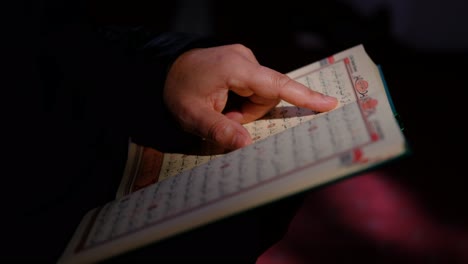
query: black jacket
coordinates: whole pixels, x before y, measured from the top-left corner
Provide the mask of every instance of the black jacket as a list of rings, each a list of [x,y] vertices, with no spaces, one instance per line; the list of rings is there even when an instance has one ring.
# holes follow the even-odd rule
[[[3,233],[4,247],[0,255],[6,258],[56,259],[61,253],[81,218],[88,210],[113,199],[125,164],[129,139],[163,150],[178,150],[194,138],[179,130],[167,112],[161,98],[163,85],[168,67],[179,54],[191,48],[211,45],[213,42],[182,34],[152,32],[142,27],[99,25],[87,16],[86,7],[78,1],[28,1],[19,3],[7,10],[12,16],[9,27],[3,34],[6,55],[2,59],[4,74],[2,88],[5,102],[3,114],[4,154],[2,169]]]

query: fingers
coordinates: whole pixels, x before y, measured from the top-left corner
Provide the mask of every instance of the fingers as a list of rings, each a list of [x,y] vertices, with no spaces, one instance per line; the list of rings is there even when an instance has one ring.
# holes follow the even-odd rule
[[[237,122],[228,118],[224,115],[212,109],[206,108],[199,108],[196,112],[192,112],[194,122],[190,127],[194,130],[193,132],[213,142],[226,149],[233,150],[246,146],[252,143],[252,139],[247,129]]]
[[[321,93],[314,91],[285,75],[266,67],[253,63],[249,63],[240,68],[233,69],[233,76],[229,80],[229,86],[234,92],[241,91],[245,94],[245,88],[250,89],[257,96],[252,98],[252,103],[259,105],[264,105],[264,102],[270,103],[272,102],[267,100],[276,100],[281,99],[299,107],[307,108],[315,111],[322,112],[328,111],[336,107],[338,102],[336,98],[327,96]]]
[[[280,100],[278,99],[267,99],[260,97],[256,95],[252,95],[249,99],[244,101],[238,108],[230,111],[226,111],[224,114],[229,118],[238,122],[242,124],[248,123],[258,119],[262,117],[278,104]]]

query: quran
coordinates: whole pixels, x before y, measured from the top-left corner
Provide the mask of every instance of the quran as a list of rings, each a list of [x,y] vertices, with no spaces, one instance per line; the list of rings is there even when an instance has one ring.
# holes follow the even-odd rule
[[[225,154],[213,155],[190,155],[174,153],[163,153],[130,142],[127,166],[115,199],[100,207],[89,211],[83,218],[58,263],[81,263],[98,262],[201,226],[312,188],[338,181],[403,156],[409,152],[408,146],[400,124],[380,67],[372,61],[361,44],[320,60],[287,73],[289,77],[317,91],[338,98],[339,105],[329,112],[319,113],[297,107],[282,101],[264,117],[245,125],[254,140],[253,144]]]

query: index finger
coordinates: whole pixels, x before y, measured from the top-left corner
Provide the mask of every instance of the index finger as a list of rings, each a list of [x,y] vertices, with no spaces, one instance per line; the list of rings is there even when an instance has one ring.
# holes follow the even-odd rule
[[[233,91],[240,90],[244,91],[246,88],[250,90],[255,94],[266,99],[281,99],[299,107],[307,108],[315,111],[322,112],[328,111],[336,107],[338,100],[334,97],[328,96],[322,93],[310,89],[306,86],[292,79],[286,75],[264,66],[252,63],[240,68],[236,68],[233,73],[232,78],[230,83],[230,87]]]

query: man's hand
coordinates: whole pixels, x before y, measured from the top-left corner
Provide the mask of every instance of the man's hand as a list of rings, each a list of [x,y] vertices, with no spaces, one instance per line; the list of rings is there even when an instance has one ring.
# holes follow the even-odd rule
[[[250,122],[262,117],[282,100],[298,106],[321,112],[333,109],[337,104],[336,98],[327,96],[314,91],[283,74],[259,64],[251,50],[240,44],[235,44],[210,48],[189,50],[178,57],[169,70],[164,89],[164,99],[167,106],[183,129],[215,143],[223,148],[231,150],[243,147],[252,142],[251,136],[242,124]],[[226,109],[229,91],[233,92],[243,98],[235,107]]]

